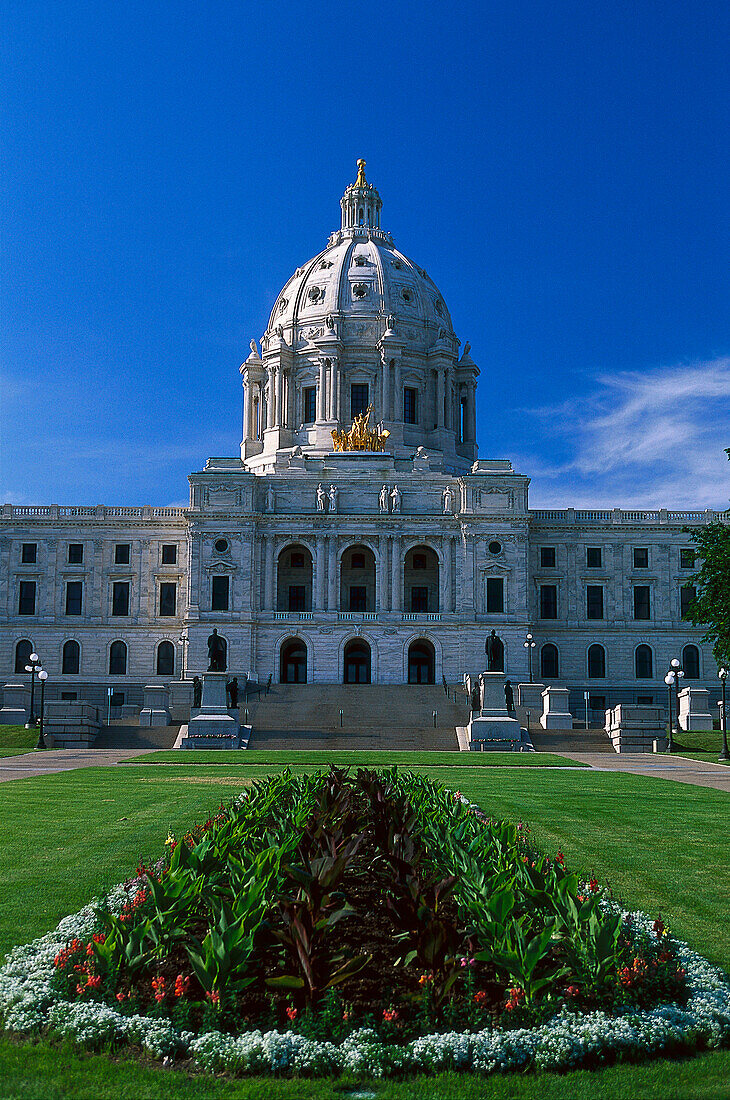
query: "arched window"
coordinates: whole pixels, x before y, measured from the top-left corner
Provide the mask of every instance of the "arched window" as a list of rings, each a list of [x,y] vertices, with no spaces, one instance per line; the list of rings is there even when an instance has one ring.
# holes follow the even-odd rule
[[[347,643],[344,652],[344,683],[371,683],[371,650],[369,644],[361,639],[357,639]]]
[[[433,645],[426,639],[419,639],[411,643],[408,650],[408,682],[419,684],[433,684],[435,680],[435,653]]]
[[[588,678],[595,679],[603,679],[606,675],[606,660],[604,647],[598,643],[594,643],[588,648],[587,663],[587,670]]]
[[[637,679],[651,679],[653,676],[653,654],[650,646],[646,644],[642,644],[636,647],[635,656],[635,675]]]
[[[32,651],[32,643],[24,638],[16,643],[15,654],[15,674],[24,674]]]
[[[78,675],[80,668],[80,647],[78,642],[72,639],[65,642],[63,647],[62,656],[62,673],[67,674]]]
[[[558,679],[559,675],[559,656],[557,646],[552,643],[547,643],[542,646],[540,653],[540,674],[542,679],[546,681]]]
[[[290,639],[283,644],[280,651],[280,682],[285,683],[307,683],[307,648],[301,639]]]
[[[125,675],[127,667],[127,645],[122,641],[118,640],[111,643],[109,654],[109,675]]]
[[[164,676],[170,676],[174,675],[175,652],[173,644],[169,641],[163,640],[159,645],[157,649],[156,669],[157,675]]]
[[[690,679],[700,679],[700,659],[699,650],[697,646],[693,644],[688,644],[683,648],[682,655],[682,667],[685,673],[685,678]]]

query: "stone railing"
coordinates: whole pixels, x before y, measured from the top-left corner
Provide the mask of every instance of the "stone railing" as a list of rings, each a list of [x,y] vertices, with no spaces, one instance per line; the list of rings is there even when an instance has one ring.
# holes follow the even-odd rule
[[[62,519],[87,517],[96,519],[115,518],[148,520],[153,519],[173,519],[184,518],[186,509],[182,507],[153,507],[148,505],[139,507],[126,506],[110,507],[101,505],[97,506],[34,506],[3,504],[0,510],[0,519],[20,519],[27,518]]]
[[[605,524],[627,524],[644,523],[657,525],[674,524],[680,525],[695,524],[706,524],[717,521],[730,524],[730,510],[721,512],[710,510],[626,510],[622,509],[604,510],[569,509],[539,509],[530,511],[530,517],[539,522],[554,522],[570,524],[596,523]]]

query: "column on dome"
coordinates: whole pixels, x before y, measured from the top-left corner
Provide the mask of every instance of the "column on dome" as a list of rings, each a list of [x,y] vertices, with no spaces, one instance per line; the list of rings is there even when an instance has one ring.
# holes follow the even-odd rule
[[[436,410],[436,420],[437,428],[441,430],[444,426],[445,406],[445,370],[437,366],[436,373],[437,387]]]
[[[318,403],[317,414],[317,420],[321,422],[326,420],[326,358],[322,355],[319,359],[319,384],[317,398]]]
[[[467,418],[468,422],[468,441],[472,443],[476,443],[476,381],[471,381],[468,388],[468,405],[467,403],[468,414]]]
[[[394,421],[402,421],[403,417],[403,398],[401,378],[401,361],[400,356],[395,358],[394,381]]]
[[[334,357],[329,360],[330,369],[329,372],[329,400],[328,419],[334,421],[338,419],[337,412],[337,399],[339,388],[339,362],[338,358]]]
[[[277,372],[277,426],[286,427],[286,412],[284,396],[285,370],[280,366]]]
[[[390,420],[391,416],[390,411],[390,361],[385,351],[381,351],[381,416],[383,420]]]

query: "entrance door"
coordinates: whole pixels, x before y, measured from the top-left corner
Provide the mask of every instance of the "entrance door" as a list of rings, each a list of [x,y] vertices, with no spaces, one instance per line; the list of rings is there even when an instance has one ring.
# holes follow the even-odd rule
[[[280,653],[280,682],[285,683],[307,683],[307,653],[305,644],[300,640],[296,639],[283,644]]]
[[[357,640],[349,642],[345,648],[344,659],[344,682],[366,684],[371,682],[371,653],[369,645],[365,641]]]
[[[435,680],[435,655],[433,647],[430,642],[422,640],[411,643],[408,653],[408,682],[416,684],[433,684]]]

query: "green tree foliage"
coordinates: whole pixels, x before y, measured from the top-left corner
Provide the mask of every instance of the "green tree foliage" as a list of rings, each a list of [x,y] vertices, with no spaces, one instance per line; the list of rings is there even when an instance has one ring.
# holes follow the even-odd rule
[[[706,626],[706,632],[701,640],[713,642],[713,655],[719,665],[727,666],[730,661],[730,526],[720,522],[714,522],[701,529],[690,529],[700,562],[700,568],[692,579],[697,589],[697,596],[688,611],[688,618],[697,625]],[[730,459],[730,448],[727,452]]]

